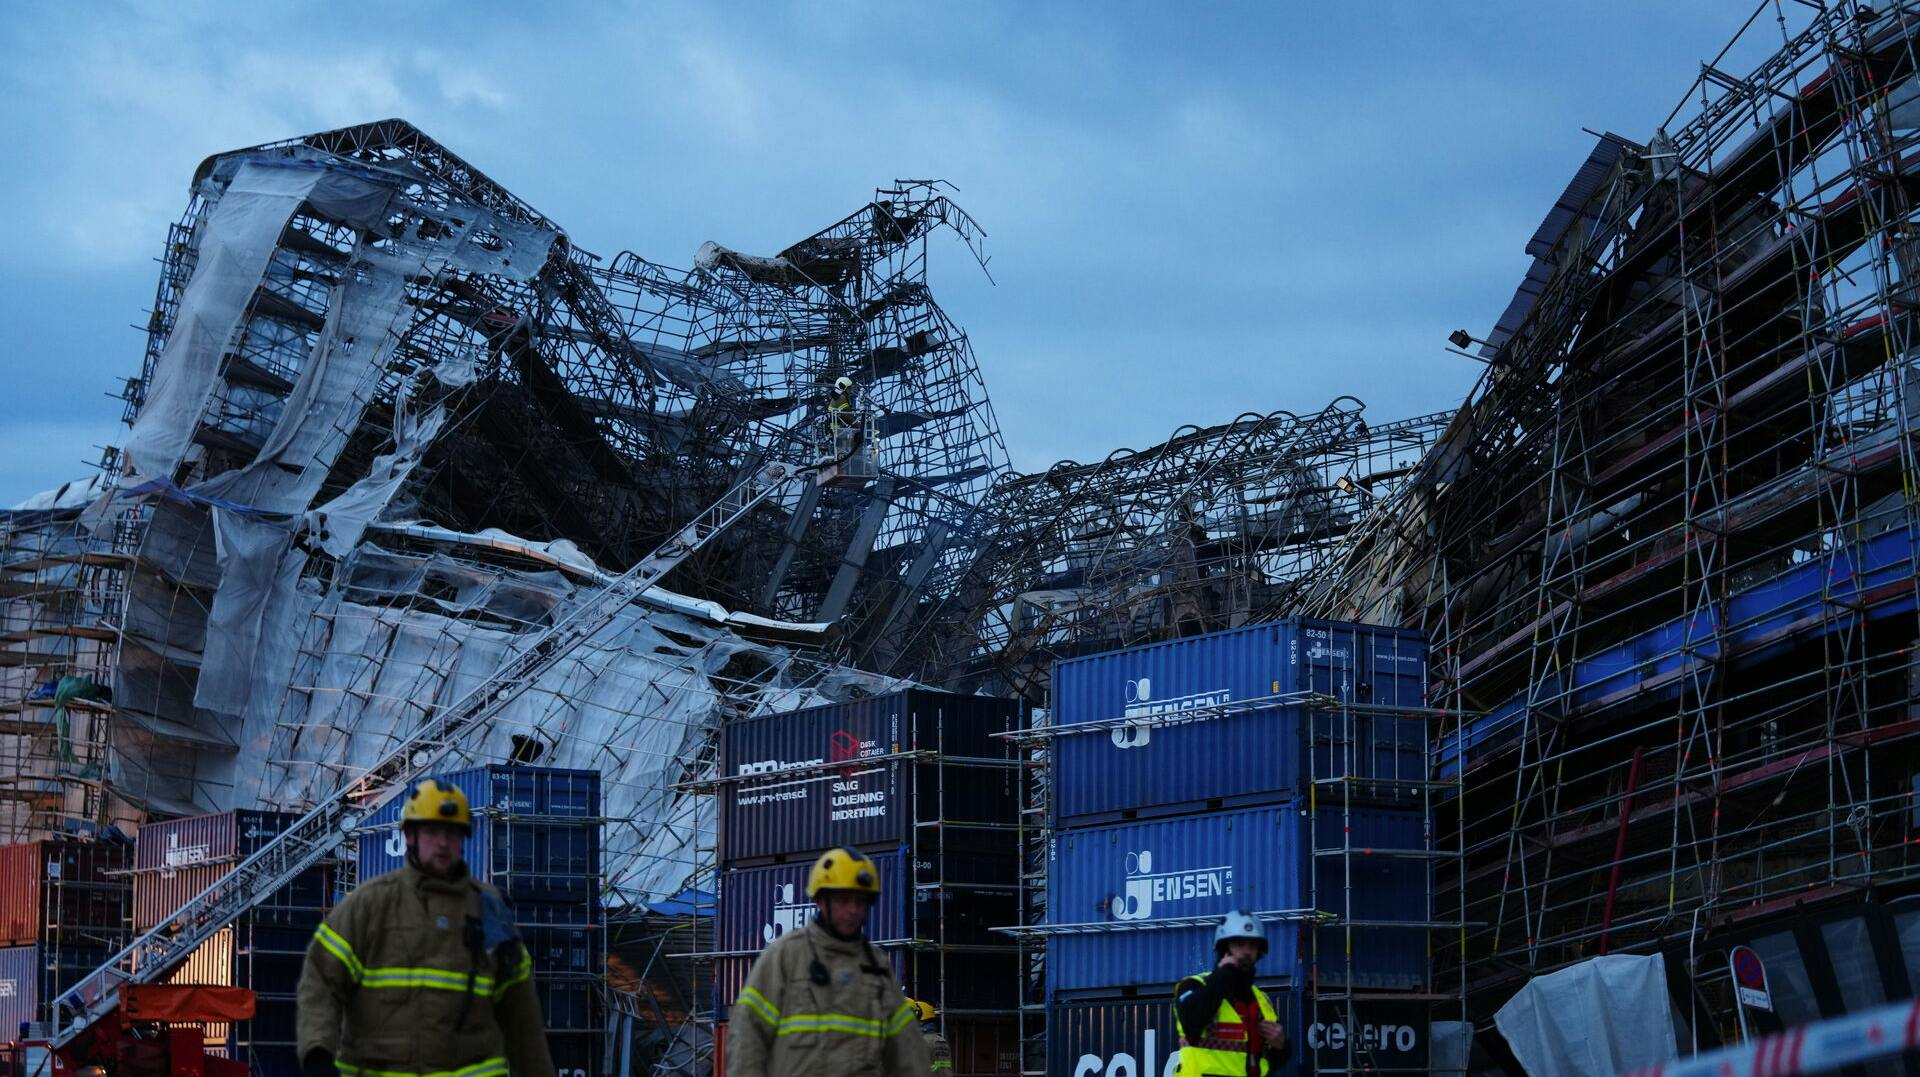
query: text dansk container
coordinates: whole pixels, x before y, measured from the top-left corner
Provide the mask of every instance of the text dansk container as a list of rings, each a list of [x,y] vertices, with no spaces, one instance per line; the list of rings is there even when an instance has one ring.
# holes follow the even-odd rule
[[[1311,777],[1350,773],[1381,780],[1426,778],[1426,722],[1411,716],[1355,715],[1349,723],[1327,711],[1295,703],[1219,715],[1216,708],[1307,692],[1373,706],[1424,707],[1427,647],[1419,634],[1398,629],[1310,619],[1292,619],[1061,661],[1053,667],[1052,722],[1057,725],[1136,718],[1139,724],[1059,736],[1052,744],[1053,816],[1061,824],[1097,822],[1282,800],[1300,793]],[[1375,791],[1383,795],[1404,792],[1387,785]],[[1313,767],[1305,766],[1311,736]]]
[[[964,759],[1007,760],[1008,746],[991,735],[1015,727],[1017,708],[1011,701],[909,689],[883,696],[729,723],[722,731],[720,806],[720,854],[724,862],[813,856],[830,847],[896,847],[913,841],[916,821],[1011,824],[1015,819],[1015,779],[1010,767],[965,766]],[[1005,845],[1007,838],[956,827],[946,838],[945,849]],[[949,758],[944,762],[875,758],[931,750]]]

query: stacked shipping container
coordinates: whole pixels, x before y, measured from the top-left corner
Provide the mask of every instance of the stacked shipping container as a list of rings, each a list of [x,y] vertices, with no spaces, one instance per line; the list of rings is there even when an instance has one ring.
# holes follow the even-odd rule
[[[939,1007],[949,1041],[969,1044],[965,1057],[956,1052],[956,1073],[1018,1072],[1013,1015],[1018,998],[1015,950],[994,928],[1017,921],[1016,778],[1007,745],[994,735],[1016,728],[1018,708],[1011,701],[910,689],[853,702],[730,723],[722,732],[719,782],[719,878],[715,1005],[723,1022],[759,949],[813,917],[804,886],[813,860],[835,846],[857,849],[877,862],[883,893],[868,922],[867,935],[886,953],[905,992]]]
[[[235,1026],[213,1025],[203,1029],[208,1052],[242,1060],[263,1077],[292,1077],[300,1072],[295,1053],[296,987],[304,954],[314,931],[334,901],[336,865],[329,862],[311,868],[203,943],[167,978],[170,983],[248,987],[256,993],[256,1018]],[[278,835],[299,817],[285,812],[240,810],[146,824],[139,828],[133,875],[133,926],[136,933],[152,929]]]
[[[1312,1020],[1305,998],[1352,978],[1354,990],[1418,991],[1426,985],[1427,957],[1424,931],[1378,923],[1426,921],[1431,873],[1419,857],[1371,857],[1345,848],[1417,852],[1426,843],[1426,823],[1414,797],[1429,776],[1426,719],[1392,711],[1424,707],[1426,647],[1417,633],[1299,618],[1064,661],[1053,673],[1047,916],[1047,933],[1048,1071],[1062,1073],[1159,1072],[1174,1052],[1170,989],[1179,978],[1212,966],[1211,926],[1177,925],[1181,918],[1219,916],[1231,910],[1338,912],[1376,925],[1355,929],[1351,964],[1343,954],[1344,932],[1280,920],[1267,924],[1271,949],[1258,970],[1293,1035],[1295,1057],[1346,1036]],[[1416,1052],[1424,1058],[1425,1022],[1420,1019]],[[1361,712],[1341,712],[1329,700],[1361,705]]]
[[[473,876],[498,888],[512,904],[519,932],[534,962],[535,980],[556,1066],[563,1077],[593,1077],[600,1073],[604,1019],[600,993],[605,971],[605,925],[601,910],[601,775],[595,771],[508,765],[488,765],[436,776],[438,782],[460,789],[472,807],[475,825],[463,852]],[[374,813],[358,832],[358,875],[363,881],[403,866],[406,851],[398,823],[402,803],[398,797]]]
[[[66,837],[0,847],[0,1043],[19,1038],[23,1025],[45,1022],[50,1001],[121,948],[127,940],[130,885],[125,874],[133,859],[133,848],[122,840],[83,840]]]

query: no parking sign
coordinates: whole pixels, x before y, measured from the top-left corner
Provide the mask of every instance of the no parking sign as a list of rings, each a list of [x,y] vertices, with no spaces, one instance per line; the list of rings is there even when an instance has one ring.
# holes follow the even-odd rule
[[[1752,948],[1743,945],[1733,948],[1729,955],[1729,961],[1739,1003],[1743,1006],[1771,1012],[1772,1006],[1764,965],[1759,956]]]

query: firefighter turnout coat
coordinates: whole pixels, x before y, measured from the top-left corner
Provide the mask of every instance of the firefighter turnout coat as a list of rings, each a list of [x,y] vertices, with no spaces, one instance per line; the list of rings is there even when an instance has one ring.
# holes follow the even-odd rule
[[[328,915],[309,946],[298,989],[298,1053],[303,1061],[317,1047],[333,1053],[341,1077],[541,1077],[555,1077],[526,949],[498,919],[507,907],[490,887],[467,876],[438,879],[410,864],[360,885]],[[511,941],[487,946],[504,933]]]
[[[913,1005],[905,999],[884,956],[864,940],[838,940],[816,920],[775,940],[756,960],[731,1014],[727,1040],[728,1077],[924,1077],[930,1069],[927,1048]],[[824,977],[813,975],[816,961]]]

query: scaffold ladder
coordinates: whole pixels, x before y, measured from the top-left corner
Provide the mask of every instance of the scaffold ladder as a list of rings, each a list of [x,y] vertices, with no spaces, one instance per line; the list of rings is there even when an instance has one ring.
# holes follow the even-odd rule
[[[419,729],[366,771],[57,998],[52,1006],[53,1046],[62,1047],[118,1007],[121,987],[157,981],[225,926],[284,887],[350,838],[360,820],[429,772],[447,756],[485,734],[489,724],[545,674],[614,621],[619,613],[662,577],[769,498],[813,473],[777,461],[757,468],[655,550],[517,648],[501,669],[453,704],[433,712]]]

